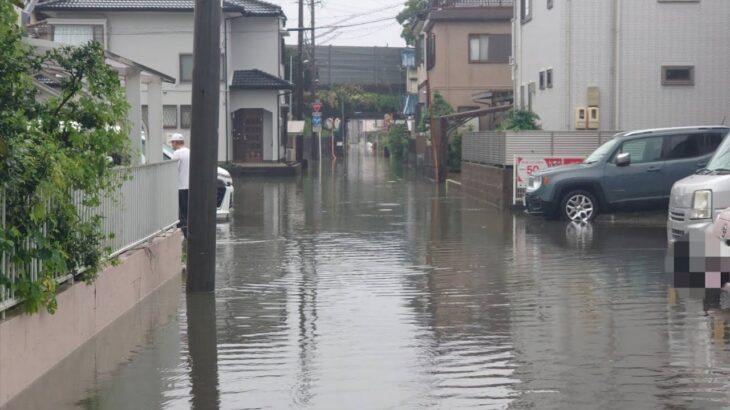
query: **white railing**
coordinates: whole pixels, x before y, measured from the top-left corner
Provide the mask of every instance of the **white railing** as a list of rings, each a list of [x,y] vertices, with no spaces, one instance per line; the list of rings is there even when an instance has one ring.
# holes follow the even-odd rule
[[[75,201],[83,221],[98,215],[102,216],[103,233],[107,236],[114,235],[103,245],[111,249],[110,258],[121,254],[174,227],[178,221],[177,163],[172,161],[159,163],[130,168],[122,172],[127,172],[130,178],[124,181],[119,190],[103,196],[101,205],[96,208],[86,208],[81,205],[83,197],[82,193],[75,194]],[[15,297],[12,288],[0,284],[0,314],[22,302]],[[12,263],[10,256],[3,253],[0,257],[0,273],[12,283],[16,280],[19,267]],[[31,280],[35,280],[42,267],[40,261],[34,261],[25,269],[29,274]],[[0,188],[0,224],[5,227],[6,219],[6,200],[3,192]],[[75,273],[59,272],[57,278],[60,283],[74,278]]]

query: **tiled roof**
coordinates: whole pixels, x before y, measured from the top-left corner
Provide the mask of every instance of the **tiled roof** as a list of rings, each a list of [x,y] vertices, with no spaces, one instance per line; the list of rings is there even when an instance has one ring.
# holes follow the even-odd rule
[[[42,0],[35,8],[40,11],[49,10],[93,10],[116,11],[190,11],[194,9],[195,0]],[[281,7],[259,0],[224,0],[224,11],[239,12],[253,16],[274,16],[283,15]]]
[[[251,70],[239,70],[235,71],[231,85],[231,89],[244,89],[259,90],[263,89],[274,90],[293,90],[293,84],[277,77],[257,69]]]

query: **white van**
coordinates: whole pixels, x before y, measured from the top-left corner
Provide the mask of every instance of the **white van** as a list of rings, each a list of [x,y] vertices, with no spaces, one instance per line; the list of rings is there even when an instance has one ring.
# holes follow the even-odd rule
[[[667,235],[670,242],[678,240],[684,237],[692,230],[707,230],[720,213],[730,206],[730,138],[725,138],[707,165],[700,169],[693,175],[677,181],[672,188],[670,196],[667,229]],[[713,130],[723,130],[730,133],[730,128],[722,127],[713,127]]]

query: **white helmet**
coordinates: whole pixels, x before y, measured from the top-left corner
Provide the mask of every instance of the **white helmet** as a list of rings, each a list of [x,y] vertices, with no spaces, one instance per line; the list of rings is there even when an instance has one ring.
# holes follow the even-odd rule
[[[175,142],[180,142],[184,143],[185,141],[185,139],[183,135],[179,133],[175,133],[171,135],[170,139],[170,143]]]

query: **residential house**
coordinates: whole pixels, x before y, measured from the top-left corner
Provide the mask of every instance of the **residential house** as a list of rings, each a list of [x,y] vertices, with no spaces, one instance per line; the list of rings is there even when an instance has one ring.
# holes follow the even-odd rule
[[[406,94],[404,100],[402,115],[407,119],[409,130],[414,131],[415,117],[417,113],[418,99],[418,69],[416,63],[416,53],[414,48],[408,48],[402,51],[402,59],[401,66],[405,74],[405,80]]]
[[[426,110],[433,95],[437,92],[458,111],[468,111],[493,106],[506,99],[510,99],[513,90],[510,65],[512,37],[511,21],[513,14],[513,0],[432,0],[428,11],[413,25],[412,30],[417,36],[417,54],[420,110]]]
[[[110,51],[177,78],[176,84],[162,84],[162,124],[148,124],[149,111],[157,104],[148,101],[147,86],[142,85],[142,102],[150,108],[143,107],[138,121],[133,121],[135,127],[162,128],[167,135],[177,131],[189,137],[191,118],[193,56],[194,0],[39,0],[32,10],[35,19],[29,27],[30,35],[72,45],[81,44],[91,40],[98,40]],[[221,24],[221,60],[219,160],[245,162],[279,161],[284,158],[285,150],[283,146],[287,108],[284,103],[283,95],[294,87],[282,78],[283,71],[282,60],[284,27],[286,19],[280,7],[258,0],[223,0],[223,20]]]
[[[540,116],[543,129],[558,131],[580,129],[623,130],[689,125],[719,124],[730,112],[730,52],[730,25],[726,22],[730,12],[730,0],[518,0],[515,5],[514,77],[516,105],[535,111]]]

